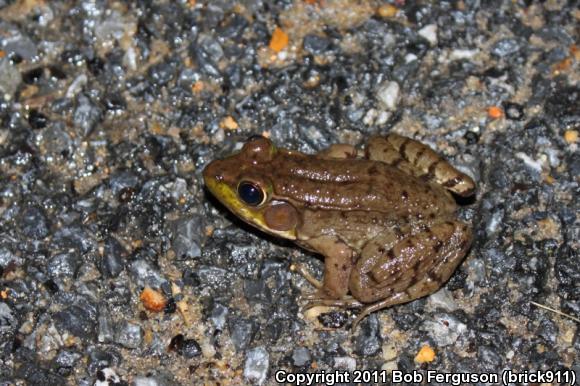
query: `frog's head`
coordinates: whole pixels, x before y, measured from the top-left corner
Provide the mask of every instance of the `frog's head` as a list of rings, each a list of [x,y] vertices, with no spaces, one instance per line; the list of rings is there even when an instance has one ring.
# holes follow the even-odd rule
[[[211,193],[233,213],[248,223],[268,233],[292,240],[296,239],[296,227],[299,221],[296,209],[287,202],[278,200],[273,197],[273,185],[271,179],[273,163],[278,151],[273,143],[266,138],[259,136],[254,136],[247,141],[239,153],[234,154],[224,159],[211,161],[202,172],[205,184]]]

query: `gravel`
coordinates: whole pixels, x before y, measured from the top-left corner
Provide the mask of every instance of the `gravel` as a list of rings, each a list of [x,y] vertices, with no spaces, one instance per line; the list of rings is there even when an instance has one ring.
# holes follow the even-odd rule
[[[151,385],[212,384],[275,384],[275,372],[389,369],[473,373],[548,369],[579,370],[580,341],[577,322],[539,306],[546,306],[577,318],[580,314],[578,243],[580,237],[578,192],[580,111],[578,13],[573,2],[449,1],[428,3],[331,0],[323,1],[225,1],[129,2],[121,8],[109,2],[69,1],[0,1],[0,219],[0,384],[120,384]],[[478,181],[477,196],[462,202],[460,217],[473,225],[474,241],[470,253],[444,288],[432,296],[371,314],[353,331],[349,328],[357,310],[326,310],[306,319],[301,296],[314,289],[290,268],[291,262],[305,264],[320,278],[324,264],[319,258],[284,241],[268,237],[233,216],[204,190],[201,173],[208,161],[235,152],[250,135],[268,135],[278,146],[313,153],[335,143],[362,144],[371,135],[395,132],[424,141]],[[288,45],[276,52],[269,44],[276,26],[288,36]],[[419,364],[414,358],[426,344],[435,351],[434,360]],[[146,286],[161,295],[157,308],[141,296]]]

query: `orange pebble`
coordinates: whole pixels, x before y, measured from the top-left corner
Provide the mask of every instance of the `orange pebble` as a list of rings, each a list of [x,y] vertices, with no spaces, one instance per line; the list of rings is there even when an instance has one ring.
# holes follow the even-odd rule
[[[377,13],[380,17],[385,18],[390,18],[395,17],[398,11],[398,8],[390,4],[383,4],[377,8]]]
[[[564,138],[566,141],[567,142],[571,144],[577,142],[578,142],[579,136],[579,132],[576,130],[566,130],[564,134]]]
[[[488,115],[493,119],[498,119],[502,117],[503,117],[503,111],[500,107],[494,106],[492,106],[488,108]]]
[[[432,362],[435,358],[435,351],[428,345],[423,345],[417,354],[414,359],[416,363],[425,363]]]
[[[235,130],[239,128],[239,126],[238,124],[233,117],[229,116],[226,116],[220,123],[220,127],[224,129],[231,130]]]
[[[145,287],[140,296],[140,299],[147,310],[155,312],[159,312],[163,310],[166,304],[166,300],[164,296],[159,292],[149,287]]]
[[[277,27],[276,28],[273,33],[270,41],[269,46],[272,50],[276,52],[280,52],[282,50],[287,46],[289,42],[289,37],[281,28]]]

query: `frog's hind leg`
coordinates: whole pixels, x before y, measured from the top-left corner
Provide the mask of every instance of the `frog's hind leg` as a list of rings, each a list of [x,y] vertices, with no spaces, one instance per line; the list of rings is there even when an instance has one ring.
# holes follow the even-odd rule
[[[443,186],[449,190],[461,196],[469,196],[473,194],[475,189],[475,184],[470,177],[454,168],[451,164],[426,145],[412,139],[392,133],[384,137],[375,136],[369,142],[365,153],[367,158],[381,161],[398,168],[410,174],[428,181],[432,181]]]
[[[433,293],[445,283],[453,273],[465,255],[471,243],[471,232],[468,226],[460,221],[450,220],[434,224],[415,234],[399,241],[392,246],[380,247],[380,243],[370,243],[369,248],[365,247],[351,274],[349,287],[353,296],[360,301],[367,304],[353,324],[353,329],[366,316],[372,312],[398,304],[405,303]]]

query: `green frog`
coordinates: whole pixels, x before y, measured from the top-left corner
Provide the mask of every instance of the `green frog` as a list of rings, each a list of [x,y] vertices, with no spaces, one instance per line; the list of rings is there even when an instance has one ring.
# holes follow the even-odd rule
[[[413,300],[433,293],[448,280],[469,249],[472,238],[471,227],[456,218],[457,205],[451,193],[461,196],[472,196],[475,191],[475,183],[470,177],[456,169],[427,146],[415,140],[395,134],[371,137],[363,149],[339,143],[313,155],[277,147],[267,138],[260,136],[250,138],[239,152],[224,159],[211,161],[202,173],[208,190],[239,218],[267,233],[287,239],[308,250],[318,253],[324,257],[324,273],[322,282],[318,282],[302,267],[298,268],[318,290],[308,296],[309,306],[320,305],[346,308],[363,307],[352,325],[353,329],[368,314],[381,309]]]

